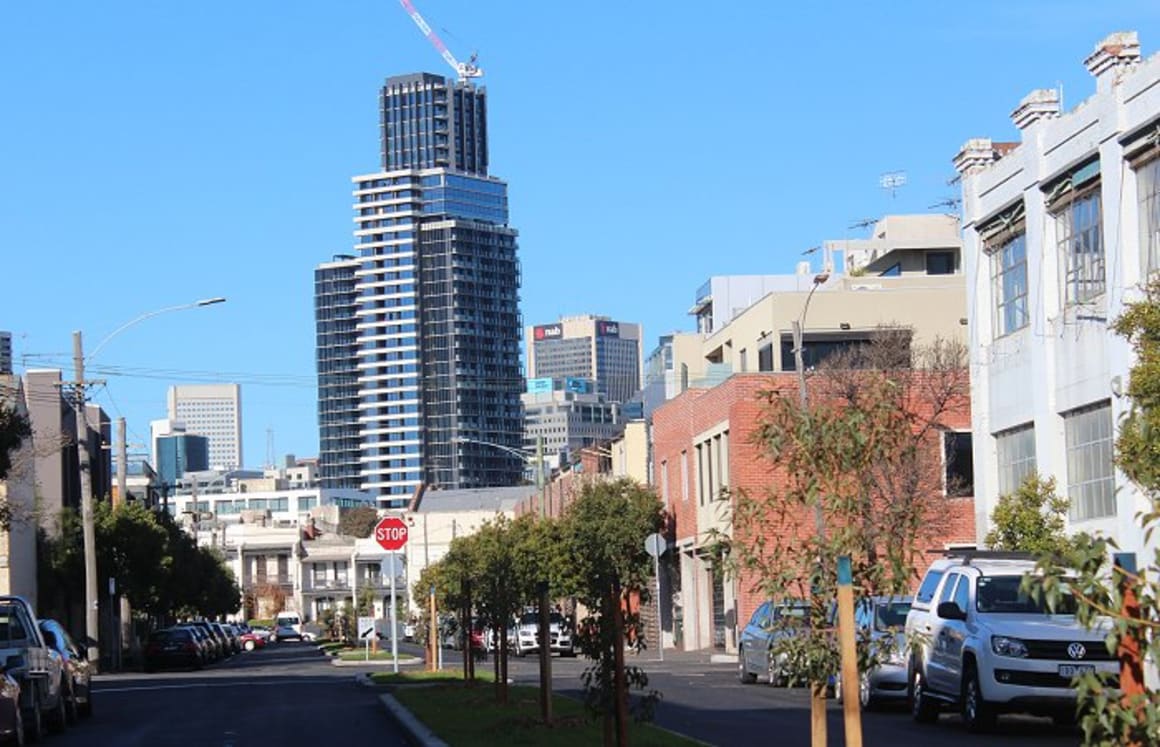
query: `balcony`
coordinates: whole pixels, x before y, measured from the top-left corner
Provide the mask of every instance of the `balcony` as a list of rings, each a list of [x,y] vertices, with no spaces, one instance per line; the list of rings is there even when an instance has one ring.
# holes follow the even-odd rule
[[[249,589],[260,586],[267,586],[271,585],[292,588],[293,586],[293,579],[291,575],[287,574],[259,574],[245,578],[243,583],[244,589]]]
[[[339,578],[311,579],[309,584],[304,585],[303,592],[343,591],[349,591],[351,587],[348,578],[344,577]]]

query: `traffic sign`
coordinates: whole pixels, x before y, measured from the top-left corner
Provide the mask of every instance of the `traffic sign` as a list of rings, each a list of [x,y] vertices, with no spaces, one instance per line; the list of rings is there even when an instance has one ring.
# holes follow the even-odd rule
[[[408,537],[408,527],[402,519],[392,516],[382,518],[375,527],[372,538],[385,550],[390,551],[398,551],[406,544]]]
[[[359,640],[370,640],[374,635],[376,631],[375,618],[367,616],[361,616],[357,618],[357,632]]]
[[[646,538],[645,545],[646,552],[651,556],[656,558],[663,554],[667,548],[667,542],[663,535],[657,533],[653,533]]]

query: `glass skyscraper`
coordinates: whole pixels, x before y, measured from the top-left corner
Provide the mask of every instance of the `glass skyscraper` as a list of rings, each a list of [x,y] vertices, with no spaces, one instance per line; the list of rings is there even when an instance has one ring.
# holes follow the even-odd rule
[[[356,257],[339,269],[325,264],[316,270],[337,283],[330,291],[353,297],[353,304],[324,303],[316,289],[316,314],[327,310],[326,328],[336,336],[324,338],[322,317],[318,317],[320,420],[323,432],[321,475],[340,473],[340,464],[358,463],[358,486],[396,505],[420,486],[447,488],[515,485],[522,479],[524,459],[499,447],[521,448],[519,273],[515,230],[508,226],[507,184],[487,176],[485,92],[429,74],[389,78],[382,94],[384,171],[354,178]],[[323,408],[325,396],[353,377],[357,388],[356,412],[345,414]],[[326,433],[358,433],[358,447],[325,441]],[[354,350],[354,357],[322,354],[324,342],[332,349]]]
[[[360,486],[358,413],[359,393],[356,369],[358,343],[355,328],[355,312],[357,308],[357,292],[355,286],[355,273],[361,262],[352,255],[337,255],[333,260],[316,268],[314,282],[320,447],[319,479],[321,487],[336,489],[356,489]]]

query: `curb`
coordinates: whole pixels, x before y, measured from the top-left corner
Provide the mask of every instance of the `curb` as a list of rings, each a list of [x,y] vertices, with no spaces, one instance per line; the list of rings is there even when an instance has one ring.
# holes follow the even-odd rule
[[[407,734],[409,740],[423,747],[449,747],[449,745],[438,737],[390,694],[384,693],[378,697],[388,712],[399,724]]]
[[[342,667],[380,667],[384,666],[389,667],[393,665],[393,660],[364,660],[344,661],[337,657],[333,657],[331,663],[333,666]],[[413,666],[424,661],[418,658],[412,659],[400,659],[399,663],[400,667],[404,667]]]
[[[737,664],[739,661],[738,656],[733,654],[714,654],[710,656],[710,664]]]

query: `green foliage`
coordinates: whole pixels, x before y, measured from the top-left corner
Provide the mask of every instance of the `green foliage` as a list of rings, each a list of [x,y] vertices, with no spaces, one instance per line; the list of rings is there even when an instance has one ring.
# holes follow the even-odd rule
[[[1066,518],[1069,506],[1068,499],[1055,495],[1055,479],[1029,475],[1015,493],[1001,496],[990,517],[992,527],[985,539],[987,546],[995,550],[1028,552],[1038,557],[1064,551],[1069,543],[1066,532]]]
[[[0,480],[5,479],[12,466],[12,453],[19,449],[26,438],[32,435],[30,422],[27,417],[11,406],[0,404]]]
[[[764,410],[753,438],[770,467],[769,485],[760,492],[737,494],[732,513],[733,532],[707,536],[705,542],[730,553],[723,560],[731,573],[740,574],[765,598],[781,601],[810,600],[810,626],[775,637],[773,655],[784,661],[781,674],[793,682],[824,682],[837,673],[841,656],[826,617],[836,602],[838,556],[850,557],[857,594],[868,596],[902,595],[910,591],[923,551],[948,528],[943,479],[942,434],[946,421],[968,403],[968,382],[962,347],[937,341],[930,349],[913,351],[893,334],[884,334],[865,349],[835,361],[809,378],[810,405],[803,409],[796,390],[763,392]],[[818,513],[824,517],[824,537],[813,530]],[[862,644],[859,656],[865,660],[876,655]],[[778,626],[798,626],[788,615]]]
[[[1079,534],[1064,548],[1040,560],[1040,573],[1025,578],[1024,585],[1035,597],[1045,599],[1050,606],[1057,606],[1070,596],[1077,602],[1077,618],[1089,629],[1104,633],[1109,651],[1115,652],[1121,640],[1137,647],[1147,661],[1160,662],[1160,588],[1160,551],[1138,559],[1139,573],[1130,573],[1113,565],[1112,555],[1119,547],[1110,539]],[[1126,392],[1131,401],[1127,416],[1121,420],[1116,445],[1116,464],[1153,502],[1151,509],[1136,515],[1147,542],[1160,523],[1156,501],[1160,494],[1160,298],[1160,282],[1152,282],[1142,301],[1130,304],[1113,328],[1131,342],[1136,360]],[[1081,676],[1075,681],[1085,745],[1155,744],[1160,730],[1160,692],[1146,688],[1143,692],[1124,698],[1109,679],[1094,674]],[[1125,597],[1139,600],[1138,614],[1124,614]]]
[[[369,538],[379,520],[377,509],[369,506],[359,506],[342,511],[339,522],[339,532],[345,535],[360,538]]]

